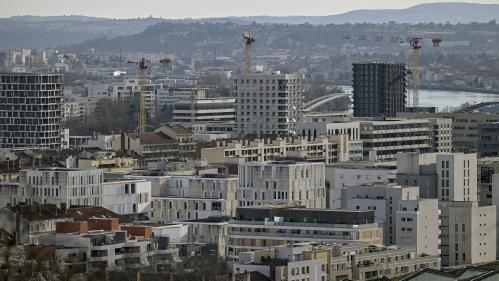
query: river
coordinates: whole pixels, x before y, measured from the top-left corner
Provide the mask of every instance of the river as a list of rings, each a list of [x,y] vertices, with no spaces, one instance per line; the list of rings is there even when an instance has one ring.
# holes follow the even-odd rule
[[[461,91],[430,90],[420,90],[420,106],[426,107],[431,106],[437,107],[438,111],[448,111],[452,110],[461,105],[465,103],[473,104],[475,103],[496,101],[499,102],[499,94],[484,93],[480,93]],[[349,86],[340,86],[346,93],[351,93],[353,88]]]

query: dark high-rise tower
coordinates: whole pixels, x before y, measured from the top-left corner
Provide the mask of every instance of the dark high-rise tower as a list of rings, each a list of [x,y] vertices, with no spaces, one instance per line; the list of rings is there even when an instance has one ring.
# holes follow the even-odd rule
[[[62,133],[61,120],[63,112],[63,74],[4,73],[0,73],[0,148],[25,147],[33,147],[57,149],[61,147],[62,139]]]
[[[376,117],[380,116],[389,117],[395,117],[397,112],[403,112],[405,109],[405,102],[407,86],[407,65],[403,63],[388,62],[388,63],[371,62],[369,63],[353,63],[353,85],[354,117]]]

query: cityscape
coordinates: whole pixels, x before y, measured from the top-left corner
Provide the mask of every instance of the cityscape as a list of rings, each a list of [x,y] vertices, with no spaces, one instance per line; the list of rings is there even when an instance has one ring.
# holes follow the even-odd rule
[[[232,3],[246,12],[237,13],[229,2],[208,4],[199,0],[186,0],[168,12],[166,4],[149,0],[133,4],[111,0],[92,10],[78,2],[72,6],[60,0],[18,2],[5,0],[0,16],[0,280],[55,281],[347,281],[499,280],[499,22],[499,1],[439,2],[379,0],[379,6],[339,1],[289,1]],[[100,5],[94,0],[89,0],[88,5]]]

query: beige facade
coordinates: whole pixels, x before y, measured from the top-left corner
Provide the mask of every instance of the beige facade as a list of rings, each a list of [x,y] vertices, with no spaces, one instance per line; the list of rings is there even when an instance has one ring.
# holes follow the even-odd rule
[[[237,205],[236,191],[237,187],[237,178],[233,177],[215,176],[206,175],[204,176],[173,176],[168,180],[168,184],[160,193],[164,195],[160,197],[153,197],[153,218],[163,220],[181,220],[204,219],[209,217],[222,216],[234,216]]]
[[[222,163],[229,159],[234,158],[240,159],[244,162],[264,162],[286,157],[305,157],[310,160],[322,160],[327,164],[331,164],[349,160],[349,141],[347,135],[341,135],[328,138],[324,137],[309,141],[305,139],[301,138],[294,139],[290,138],[278,138],[274,140],[266,139],[223,141],[218,141],[216,147],[206,148],[201,148],[201,159],[205,160],[209,163]]]
[[[274,204],[287,204],[309,208],[326,208],[325,169],[324,163],[310,162],[302,162],[282,161],[278,162],[260,163],[261,162],[245,163],[239,166],[237,198],[241,206],[254,206]]]
[[[355,243],[332,244],[328,245],[313,243],[290,244],[272,247],[268,249],[241,253],[238,261],[231,264],[230,272],[241,273],[247,271],[256,271],[276,281],[285,281],[308,280],[312,281],[337,280],[371,280],[385,276],[389,278],[394,278],[426,268],[435,269],[440,269],[440,260],[438,256],[426,256],[420,255],[411,247],[388,247],[374,246],[359,242]],[[274,261],[280,261],[273,267],[269,265]]]
[[[263,207],[259,208],[243,207],[237,209],[235,220],[230,221],[228,228],[227,258],[236,259],[241,252],[269,249],[267,247],[304,242],[345,243],[356,241],[362,241],[372,245],[382,245],[383,231],[374,220],[373,212],[363,211],[337,210],[277,207]]]
[[[496,206],[478,206],[478,202],[464,202],[440,201],[441,217],[441,254],[443,266],[454,266],[458,265],[491,262],[496,260]]]
[[[446,201],[477,201],[477,157],[476,153],[471,153],[467,154],[461,153],[450,153],[446,154],[437,154],[436,165],[438,196],[439,200]]]

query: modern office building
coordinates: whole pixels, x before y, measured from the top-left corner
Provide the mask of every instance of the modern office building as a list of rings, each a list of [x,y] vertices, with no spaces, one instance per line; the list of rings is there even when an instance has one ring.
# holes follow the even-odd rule
[[[235,121],[235,112],[234,108],[235,98],[206,98],[202,99],[195,99],[194,103],[194,107],[193,109],[191,100],[187,101],[182,101],[174,103],[173,120],[177,122],[189,124],[189,126],[193,119],[195,123],[229,122]]]
[[[353,63],[353,89],[354,111],[354,116],[359,117],[395,117],[397,113],[405,111],[407,84],[407,65],[403,63],[398,63],[390,62],[386,63],[378,62],[372,62],[368,63]]]
[[[296,74],[287,74],[273,73],[271,74],[244,74],[234,79],[233,84],[233,88],[236,99],[236,118],[237,130],[240,135],[255,134],[294,135],[296,128],[296,123],[301,121],[302,116],[303,96],[302,75]]]
[[[499,156],[499,122],[489,122],[483,123],[478,125],[479,140],[478,143],[478,152],[481,157],[495,157]]]
[[[283,206],[270,206],[266,207],[242,207],[236,209],[236,219],[231,221],[228,226],[228,249],[227,254],[229,259],[236,259],[241,252],[269,249],[267,247],[294,243],[307,242],[342,243],[356,241],[363,241],[373,245],[381,245],[383,235],[382,230],[375,221],[373,211],[294,208]]]
[[[456,112],[439,112],[435,113],[415,112],[402,112],[396,115],[397,117],[406,118],[414,118],[418,119],[423,118],[448,118],[452,119],[452,147],[453,151],[464,152],[475,152],[479,150],[480,142],[480,134],[479,125],[489,122],[499,122],[499,113],[477,112],[462,112],[458,111]]]
[[[277,204],[287,204],[309,208],[326,208],[325,170],[324,163],[313,162],[279,161],[277,162],[258,162],[246,163],[239,165],[239,168],[237,196],[240,206],[255,206]]]
[[[364,152],[364,157],[373,160],[395,160],[397,153],[404,152],[416,152],[418,151],[422,153],[433,151],[432,145],[433,127],[428,119],[384,119],[382,120],[371,120],[361,121],[360,137],[363,142]]]
[[[63,74],[4,73],[0,73],[0,148],[23,147],[32,147],[57,149],[61,148],[62,142],[62,132],[61,121],[63,117]]]

